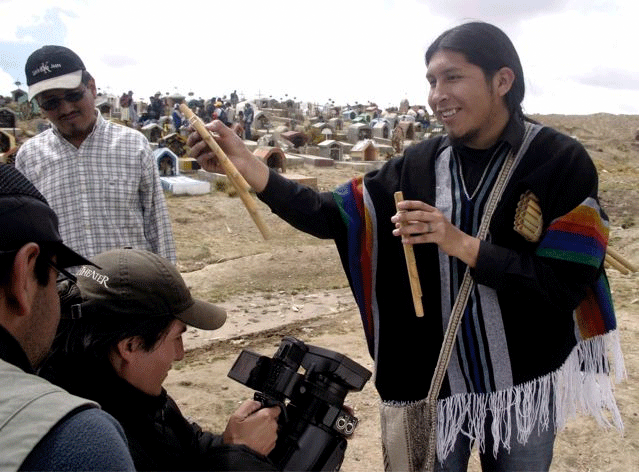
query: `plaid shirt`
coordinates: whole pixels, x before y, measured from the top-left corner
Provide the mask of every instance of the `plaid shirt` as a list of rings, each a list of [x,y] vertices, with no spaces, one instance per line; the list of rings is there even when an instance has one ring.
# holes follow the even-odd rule
[[[154,252],[176,263],[176,251],[170,221],[157,167],[148,142],[142,134],[134,130],[105,120],[98,111],[96,124],[92,132],[77,149],[63,138],[55,127],[43,132],[24,143],[17,154],[15,165],[38,189],[46,198],[59,217],[61,236],[67,245],[88,258],[110,249],[129,246]]]

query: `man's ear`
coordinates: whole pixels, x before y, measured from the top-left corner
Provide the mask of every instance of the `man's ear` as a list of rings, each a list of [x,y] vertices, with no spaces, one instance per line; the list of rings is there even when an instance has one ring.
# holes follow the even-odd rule
[[[515,79],[515,75],[512,69],[508,67],[501,67],[495,74],[493,78],[493,85],[499,96],[505,96],[511,89]]]
[[[133,336],[120,340],[117,344],[117,353],[123,360],[128,361],[131,359],[131,355],[134,354],[143,347],[142,341],[139,336]]]
[[[8,302],[14,309],[15,313],[21,316],[28,316],[31,312],[33,302],[39,287],[38,279],[35,272],[36,260],[41,251],[37,243],[26,243],[16,254],[11,273],[11,278],[7,294]]]
[[[129,367],[134,360],[133,355],[137,349],[141,348],[140,338],[135,336],[122,339],[109,351],[109,358],[110,362],[117,374],[121,377],[126,379],[127,372]]]
[[[92,78],[88,81],[87,86],[87,87],[91,92],[92,94],[94,99],[97,98],[97,88],[95,82],[96,81]]]

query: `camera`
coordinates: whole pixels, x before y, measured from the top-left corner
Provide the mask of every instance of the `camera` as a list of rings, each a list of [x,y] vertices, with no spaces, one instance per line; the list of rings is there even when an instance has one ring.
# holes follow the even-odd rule
[[[276,405],[280,406],[282,411],[278,419],[280,426],[276,445],[269,457],[282,471],[337,471],[341,467],[347,444],[346,438],[353,434],[359,420],[344,408],[344,399],[349,391],[360,391],[372,375],[370,371],[342,354],[305,343],[293,337],[284,337],[272,359],[243,349],[229,372],[228,376],[256,391],[255,398],[267,407]]]

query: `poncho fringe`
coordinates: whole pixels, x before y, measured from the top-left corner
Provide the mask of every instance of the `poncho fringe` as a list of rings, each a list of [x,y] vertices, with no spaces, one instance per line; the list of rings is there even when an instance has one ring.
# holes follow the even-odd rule
[[[480,451],[485,451],[485,437],[484,422],[489,411],[494,415],[491,427],[493,439],[493,455],[497,454],[500,443],[506,450],[510,449],[512,425],[516,421],[518,434],[517,441],[524,445],[535,428],[554,428],[556,432],[564,428],[567,422],[579,414],[591,414],[601,427],[615,427],[623,433],[623,422],[614,398],[613,383],[607,373],[612,362],[617,383],[627,378],[617,330],[609,333],[582,341],[576,346],[561,368],[554,372],[529,382],[505,390],[484,394],[458,394],[438,401],[437,452],[439,460],[444,460],[453,449],[457,435],[462,431],[476,443]],[[554,395],[555,402],[550,403],[550,395]],[[548,409],[554,404],[554,415]],[[554,416],[554,424],[550,422]],[[509,407],[514,405],[514,411]]]

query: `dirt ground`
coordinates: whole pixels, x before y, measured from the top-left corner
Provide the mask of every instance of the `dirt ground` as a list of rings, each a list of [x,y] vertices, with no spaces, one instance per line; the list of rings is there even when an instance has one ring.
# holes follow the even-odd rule
[[[187,355],[170,373],[165,385],[185,413],[207,429],[222,431],[229,416],[244,399],[252,397],[253,391],[226,376],[242,348],[270,356],[274,354],[283,336],[294,336],[307,343],[340,352],[371,370],[373,366],[366,348],[357,310],[332,241],[319,240],[293,229],[274,215],[260,201],[259,210],[271,233],[270,240],[264,240],[239,199],[218,190],[204,196],[167,196],[178,250],[178,266],[196,296],[221,304],[228,309],[228,322],[219,331],[207,332],[189,329],[185,338]],[[590,418],[575,419],[558,435],[552,471],[639,471],[639,351],[639,322],[636,318],[639,306],[638,274],[624,275],[613,269],[608,271],[612,287],[628,376],[617,388],[617,399],[625,425],[625,434],[601,428]],[[550,115],[533,117],[580,139],[590,152],[600,173],[600,192],[602,203],[611,220],[611,244],[635,265],[639,265],[639,143],[634,144],[634,135],[639,126],[639,116],[598,115],[585,116]],[[346,399],[361,421],[349,444],[342,469],[347,472],[382,471],[377,395],[371,381],[360,392],[350,393]],[[328,190],[356,174],[348,168],[318,168],[303,166],[287,171],[316,177],[320,190]],[[472,456],[470,470],[480,470],[478,459]]]

